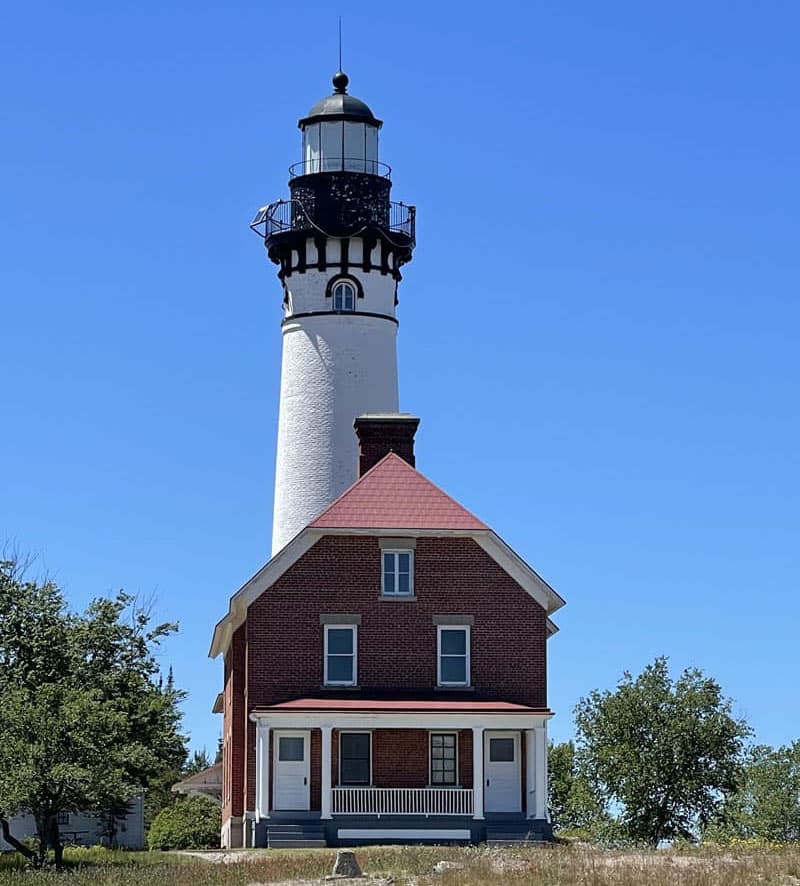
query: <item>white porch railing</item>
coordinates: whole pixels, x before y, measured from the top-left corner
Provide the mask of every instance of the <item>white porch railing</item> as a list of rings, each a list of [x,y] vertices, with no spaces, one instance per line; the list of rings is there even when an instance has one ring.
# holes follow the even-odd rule
[[[332,789],[332,814],[401,815],[473,815],[473,789],[451,788],[405,788],[337,787]]]

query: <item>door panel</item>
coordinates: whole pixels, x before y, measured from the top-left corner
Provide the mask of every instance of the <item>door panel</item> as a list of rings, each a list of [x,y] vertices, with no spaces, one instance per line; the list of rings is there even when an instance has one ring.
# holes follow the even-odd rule
[[[274,736],[273,789],[273,808],[277,810],[308,810],[310,797],[310,733],[306,731],[292,730],[276,731]]]
[[[486,812],[521,812],[521,785],[520,736],[518,732],[493,732],[487,731],[485,735],[484,754],[484,806]]]

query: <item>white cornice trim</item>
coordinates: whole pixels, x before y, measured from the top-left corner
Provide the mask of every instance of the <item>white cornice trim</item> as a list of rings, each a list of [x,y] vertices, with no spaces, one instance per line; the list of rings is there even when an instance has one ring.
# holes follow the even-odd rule
[[[541,727],[554,716],[553,712],[522,714],[476,711],[471,713],[425,712],[401,713],[390,712],[338,711],[272,711],[252,711],[248,718],[253,722],[280,728],[319,728],[326,726],[341,729],[466,729],[474,728],[523,730]]]
[[[566,604],[564,599],[500,537],[495,532],[490,530],[487,534],[476,535],[475,540],[485,551],[543,607],[548,616]]]
[[[319,540],[325,533],[319,530],[306,528],[250,578],[230,599],[229,612],[215,627],[209,652],[209,657],[214,658],[228,650],[234,631],[245,621],[247,610],[254,600],[269,587]]]

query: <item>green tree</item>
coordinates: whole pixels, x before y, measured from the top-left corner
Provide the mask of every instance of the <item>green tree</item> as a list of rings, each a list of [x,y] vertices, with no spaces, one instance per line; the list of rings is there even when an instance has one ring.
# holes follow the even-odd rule
[[[800,842],[800,739],[791,744],[776,749],[760,744],[749,749],[746,760],[739,790],[728,798],[723,808],[707,830],[705,836],[711,839],[738,837],[778,842]]]
[[[203,771],[211,766],[212,762],[204,747],[201,751],[195,751],[184,766],[183,771],[183,778]]]
[[[602,798],[595,789],[582,768],[573,742],[570,741],[558,744],[550,743],[548,760],[549,786],[549,809],[554,831],[579,830],[594,836],[602,836],[611,822],[611,818],[606,809]]]
[[[666,658],[660,656],[635,679],[626,672],[615,691],[594,692],[580,701],[575,711],[579,752],[589,778],[597,786],[606,802],[620,809],[620,820],[631,839],[655,845],[678,837],[694,839],[737,788],[742,765],[744,740],[751,733],[746,723],[731,716],[731,702],[723,697],[719,684],[696,669],[686,669],[675,682],[671,679]]]
[[[191,849],[217,848],[220,844],[221,810],[219,806],[208,798],[200,796],[191,796],[178,800],[171,806],[164,809],[156,816],[148,832],[148,845],[151,850]]]
[[[52,581],[29,581],[14,561],[0,562],[0,808],[0,828],[8,834],[8,817],[19,812],[31,812],[36,822],[40,863],[44,860],[48,846],[53,849],[57,866],[61,866],[62,850],[57,821],[59,813],[84,811],[112,812],[143,791],[164,767],[185,760],[185,740],[179,731],[181,693],[158,686],[155,652],[161,641],[176,629],[170,624],[151,626],[149,613],[123,592],[112,599],[95,599],[83,614],[71,613],[61,592]]]

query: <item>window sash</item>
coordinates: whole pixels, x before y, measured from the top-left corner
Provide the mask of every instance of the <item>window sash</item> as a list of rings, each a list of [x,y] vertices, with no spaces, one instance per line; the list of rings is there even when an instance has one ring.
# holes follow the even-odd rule
[[[412,550],[384,550],[382,552],[382,594],[389,596],[412,596],[414,592],[413,580],[414,562]]]
[[[355,297],[356,299],[355,287],[350,283],[343,281],[335,285],[333,291],[333,309],[340,311],[354,311],[355,307]]]
[[[470,669],[470,649],[471,631],[469,626],[445,626],[439,625],[437,631],[437,681],[439,686],[469,686],[471,678]],[[464,632],[464,652],[456,654],[452,653],[442,653],[443,635],[450,632]],[[447,664],[451,665],[455,663],[463,663],[463,679],[443,679],[449,676],[453,676]]]
[[[324,634],[324,685],[333,685],[352,686],[357,684],[357,625],[325,625]],[[342,631],[346,630],[352,632],[352,653],[329,652],[329,634],[331,630],[336,631]],[[331,670],[338,673],[338,665],[339,665],[348,660],[351,665],[349,679],[334,679],[335,674],[331,674]]]
[[[453,787],[458,785],[458,734],[453,732],[431,732],[430,737],[429,767],[430,775],[430,784],[434,786]]]
[[[370,786],[372,781],[372,734],[368,732],[339,732],[339,785],[344,786]],[[349,738],[365,737],[367,741],[358,743],[363,745],[363,751],[355,751],[348,740]],[[355,772],[360,773],[356,775],[349,774]]]

